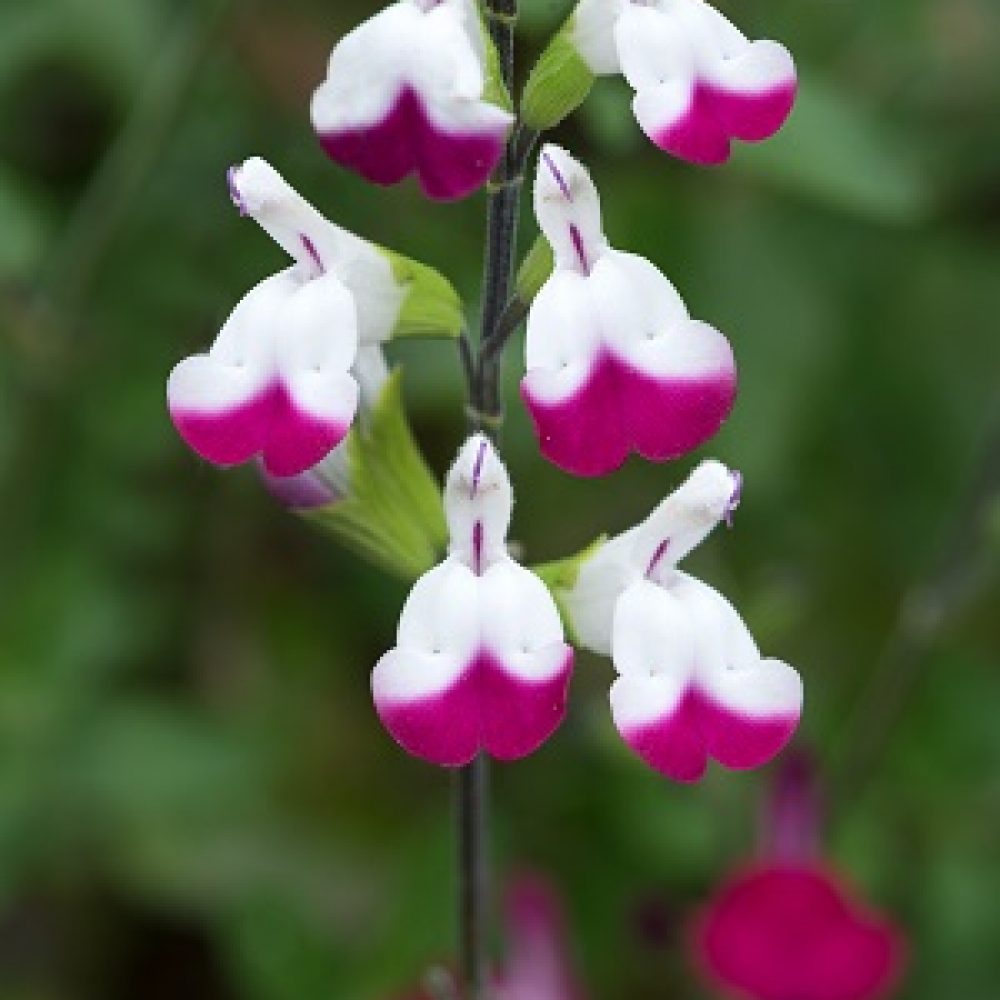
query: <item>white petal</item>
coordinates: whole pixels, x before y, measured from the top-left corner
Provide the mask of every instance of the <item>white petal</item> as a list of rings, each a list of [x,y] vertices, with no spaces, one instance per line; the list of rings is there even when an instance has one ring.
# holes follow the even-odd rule
[[[493,564],[481,579],[481,602],[480,607],[483,647],[502,662],[508,673],[529,681],[546,680],[565,669],[566,650],[563,644],[563,629],[557,609],[549,591],[538,577],[506,556]]]
[[[534,209],[538,223],[554,252],[557,266],[589,273],[607,245],[602,230],[600,200],[597,191],[585,167],[560,148],[552,144],[546,144],[540,153],[534,190]]]
[[[670,591],[648,580],[639,579],[626,588],[616,604],[612,630],[612,653],[615,670],[622,675],[665,675],[687,682],[693,678],[696,665],[695,621],[691,617],[689,608]]]
[[[350,423],[357,406],[359,392],[357,383],[347,374],[354,363],[358,345],[357,322],[353,297],[335,274],[331,273],[305,282],[288,300],[280,315],[280,331],[276,345],[277,364],[282,380],[297,407],[311,416],[345,425]]]
[[[618,53],[615,43],[615,25],[622,12],[627,10],[630,5],[629,0],[580,0],[572,16],[570,32],[573,44],[594,75],[610,75],[620,71]]]
[[[266,232],[310,274],[333,270],[355,296],[359,314],[358,320],[361,339],[370,344],[389,339],[405,293],[394,279],[389,259],[370,243],[331,223],[293,189],[270,164],[257,156],[231,169],[229,179],[231,194],[238,207],[257,221]]]
[[[466,441],[447,476],[444,497],[445,512],[451,540],[451,552],[474,570],[481,573],[493,562],[506,557],[505,542],[513,505],[513,495],[507,471],[489,440],[483,434],[475,434]]]
[[[574,587],[565,594],[563,598],[575,636],[581,645],[601,655],[611,656],[612,629],[615,607],[620,596],[627,586],[641,577],[632,564],[631,554],[637,529],[633,529],[601,545],[596,553],[581,565]]]
[[[639,92],[657,87],[669,81],[689,81],[694,79],[696,72],[696,59],[690,27],[674,11],[678,9],[672,6],[669,14],[654,8],[629,4],[628,8],[616,23],[614,35],[623,74],[633,89]]]
[[[721,520],[730,514],[739,500],[743,478],[716,460],[706,460],[699,465],[682,485],[662,501],[636,530],[630,558],[635,569],[655,579],[666,573],[703,540]]]
[[[552,400],[562,399],[574,392],[587,378],[602,349],[601,333],[589,290],[589,279],[576,271],[559,269],[552,274],[533,301],[528,316],[525,349],[526,368],[532,379],[532,392]]]
[[[174,369],[169,378],[167,391],[169,408],[209,413],[225,410],[244,402],[269,386],[277,375],[274,340],[277,318],[300,285],[289,269],[265,279],[243,297],[224,324],[209,352],[182,361]]]

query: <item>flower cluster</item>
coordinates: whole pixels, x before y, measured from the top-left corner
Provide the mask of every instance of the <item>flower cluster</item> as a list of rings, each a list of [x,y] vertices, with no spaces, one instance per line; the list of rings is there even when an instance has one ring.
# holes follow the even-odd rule
[[[264,161],[255,157],[228,172],[230,198],[289,254],[292,264],[254,287],[235,308],[208,351],[179,362],[167,381],[168,408],[179,433],[198,455],[221,467],[255,461],[271,494],[414,584],[402,612],[396,643],[371,674],[375,709],[388,731],[410,753],[443,766],[462,766],[482,752],[507,761],[534,752],[564,718],[574,653],[566,639],[611,658],[617,675],[610,692],[612,719],[625,742],[652,768],[679,781],[698,780],[711,759],[737,770],[758,766],[774,757],[796,729],[802,705],[802,683],[791,666],[762,656],[737,612],[715,589],[677,569],[677,563],[737,506],[743,480],[716,460],[703,462],[643,523],[569,561],[557,578],[519,566],[506,549],[514,496],[507,472],[488,437],[475,433],[464,443],[440,493],[405,422],[398,372],[389,372],[382,346],[397,335],[461,337],[471,385],[478,376],[465,334],[462,305],[450,284],[434,270],[346,232],[322,216]],[[581,101],[594,75],[622,73],[635,90],[633,108],[641,128],[663,149],[696,163],[722,163],[734,139],[756,141],[775,133],[791,110],[797,84],[791,56],[774,41],[750,41],[703,0],[582,0],[535,68],[516,111],[478,0],[397,0],[339,41],[312,102],[312,123],[329,157],[377,184],[394,184],[412,175],[432,199],[463,198],[495,175],[509,205],[537,136]],[[708,441],[728,418],[736,395],[736,366],[728,339],[712,326],[690,315],[678,291],[651,261],[612,247],[604,233],[598,190],[585,167],[557,145],[545,144],[538,157],[533,209],[548,253],[528,298],[525,367],[520,389],[544,457],[577,477],[609,475],[633,453],[655,463],[676,459]]]

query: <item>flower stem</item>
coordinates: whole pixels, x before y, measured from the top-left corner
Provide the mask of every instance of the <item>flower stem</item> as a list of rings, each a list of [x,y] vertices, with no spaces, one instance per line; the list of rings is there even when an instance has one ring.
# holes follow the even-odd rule
[[[502,417],[501,379],[503,350],[484,351],[493,338],[510,297],[515,260],[517,224],[521,187],[521,173],[526,156],[518,128],[511,132],[503,158],[489,185],[480,336],[475,359],[467,339],[463,343],[463,364],[468,385],[468,419],[470,431],[483,431],[497,443]],[[455,787],[458,851],[459,931],[459,967],[463,1000],[488,1000],[491,992],[489,961],[490,917],[490,874],[488,832],[488,800],[489,768],[487,758],[482,753],[457,773]],[[518,0],[486,0],[485,12],[506,89],[510,92],[513,82],[514,54],[514,31],[518,10]]]

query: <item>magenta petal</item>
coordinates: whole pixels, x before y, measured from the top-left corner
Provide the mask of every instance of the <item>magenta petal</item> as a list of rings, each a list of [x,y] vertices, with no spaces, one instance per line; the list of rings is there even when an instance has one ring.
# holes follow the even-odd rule
[[[376,710],[383,724],[397,742],[411,754],[442,766],[460,766],[468,764],[482,749],[501,760],[514,760],[531,754],[557,729],[565,714],[567,693],[573,662],[573,651],[567,645],[562,668],[550,679],[534,683],[511,675],[497,658],[487,652],[481,652],[448,689],[429,697],[397,702],[384,699],[376,701]]]
[[[866,1000],[882,994],[899,975],[905,951],[902,936],[896,928],[856,903],[834,876],[815,866],[766,865],[739,873],[723,886],[695,924],[693,938],[697,961],[705,973],[720,986],[760,1000]]]
[[[679,782],[690,783],[700,780],[707,768],[708,756],[700,728],[698,696],[690,690],[671,714],[653,722],[622,731],[622,736],[628,746],[653,769]]]
[[[726,162],[730,155],[730,135],[715,114],[714,93],[698,83],[692,90],[690,103],[684,113],[676,120],[650,136],[657,146],[673,155],[692,163],[703,165],[716,165]]]
[[[708,754],[726,767],[736,770],[744,770],[759,767],[774,758],[786,745],[796,730],[799,719],[798,715],[758,719],[731,712],[699,695],[699,722]]]
[[[746,141],[761,141],[774,135],[783,125],[790,114],[796,98],[797,85],[795,80],[759,93],[742,93],[705,87],[705,93],[712,112],[724,131],[734,138]]]
[[[444,130],[431,121],[418,95],[408,86],[402,90],[388,114],[379,122],[369,127],[358,127],[320,134],[321,145],[331,158],[376,184],[393,185],[415,172],[424,191],[429,197],[440,200],[452,200],[467,196],[484,184],[498,163],[504,149],[505,131],[453,133]]]
[[[542,454],[563,470],[582,476],[601,476],[619,467],[632,449],[653,462],[674,459],[705,442],[717,432],[732,408],[736,392],[735,374],[728,372],[694,378],[657,378],[641,372],[606,354],[597,361],[584,383],[567,398],[552,403],[536,390],[534,375],[530,371],[521,382],[521,394],[532,418]]]
[[[743,770],[757,767],[769,762],[787,743],[798,725],[798,716],[754,718],[731,712],[716,704],[695,688],[688,690],[675,710],[658,720],[622,732],[626,743],[653,769],[680,782],[696,782],[703,776],[709,756],[730,769]]]
[[[621,397],[624,414],[624,426],[631,446],[649,461],[661,461],[674,459],[697,447],[717,433],[732,409],[736,394],[736,380],[734,372],[721,372],[715,375],[692,378],[660,379],[620,366]]]
[[[229,466],[245,462],[259,454],[268,473],[278,476],[292,476],[305,471],[319,462],[343,439],[349,427],[330,421],[324,421],[298,410],[280,384],[271,387],[250,400],[228,410],[213,413],[181,409],[171,410],[171,417],[181,436],[198,455],[219,466]]]
[[[520,384],[521,396],[531,416],[542,454],[561,469],[582,476],[599,476],[614,470],[624,462],[630,452],[623,427],[617,376],[613,363],[606,359],[599,359],[581,386],[565,399],[551,402],[535,391],[533,373],[529,371]]]
[[[252,398],[232,408],[215,412],[204,412],[179,408],[171,408],[171,418],[183,440],[200,456],[215,465],[229,466],[246,462],[260,452],[266,442],[274,410],[276,388],[270,387]]]

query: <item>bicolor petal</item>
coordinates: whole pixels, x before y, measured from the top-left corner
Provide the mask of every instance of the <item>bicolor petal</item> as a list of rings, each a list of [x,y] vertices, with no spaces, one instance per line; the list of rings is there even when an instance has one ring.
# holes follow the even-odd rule
[[[697,164],[720,164],[729,158],[732,140],[761,141],[777,132],[789,116],[796,96],[797,80],[793,59],[785,47],[771,40],[752,41],[704,0],[581,0],[573,16],[570,36],[582,59],[596,75],[622,72],[635,92],[633,111],[641,127],[656,145],[673,155]]]
[[[267,471],[277,476],[299,474],[319,462],[343,439],[353,418],[358,399],[358,386],[349,373],[357,345],[357,325],[353,299],[334,274],[305,281],[294,267],[262,282],[240,302],[209,351],[178,363],[167,382],[168,407],[177,430],[194,451],[215,465],[230,466],[260,455]]]
[[[393,185],[413,173],[428,196],[438,199],[462,198],[483,185],[499,161],[513,117],[509,111],[490,100],[492,85],[488,45],[478,11],[472,0],[398,0],[345,36],[332,51],[325,79],[313,96],[311,115],[322,146],[331,158],[376,184]]]
[[[736,370],[731,348],[723,335],[705,323],[691,319],[676,289],[648,260],[608,248],[601,231],[599,202],[585,169],[562,151],[548,145],[542,152],[536,189],[536,215],[555,253],[556,269],[537,295],[529,312],[526,345],[526,369],[520,392],[531,415],[543,454],[563,470],[592,477],[613,471],[634,451],[655,462],[679,457],[716,433],[730,412],[736,393]]]
[[[505,542],[513,498],[506,472],[485,436],[470,437],[450,472],[445,491],[445,507],[451,539],[450,556],[421,578],[408,596],[400,621],[396,647],[383,656],[372,673],[372,690],[378,715],[395,740],[413,755],[444,766],[463,766],[483,750],[502,761],[530,755],[562,722],[573,659],[572,649],[565,643],[560,618],[552,597],[538,578],[508,557]]]

